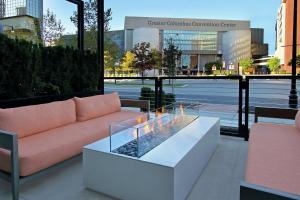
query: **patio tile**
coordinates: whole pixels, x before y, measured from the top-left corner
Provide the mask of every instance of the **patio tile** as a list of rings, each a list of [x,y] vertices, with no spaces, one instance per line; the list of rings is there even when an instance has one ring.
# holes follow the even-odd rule
[[[239,192],[239,184],[244,176],[244,170],[247,151],[247,143],[240,139],[222,136],[220,144],[203,173],[202,174],[189,195],[188,200],[238,200]],[[113,200],[115,199],[102,194],[85,189],[82,182],[82,168],[81,157],[77,157],[48,171],[41,176],[32,178],[21,185],[21,200],[64,200],[68,199],[77,200]],[[6,182],[0,181],[0,200],[11,200],[9,185]]]
[[[6,193],[10,190],[10,185],[5,181],[0,179],[0,195]]]

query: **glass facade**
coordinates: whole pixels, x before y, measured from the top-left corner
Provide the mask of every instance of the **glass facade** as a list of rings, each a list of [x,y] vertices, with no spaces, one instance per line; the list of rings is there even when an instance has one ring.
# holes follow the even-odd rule
[[[0,0],[0,18],[3,18],[5,15],[5,0]]]
[[[28,15],[33,17],[42,19],[43,15],[43,0],[0,0],[0,18],[14,17],[17,16]]]
[[[27,15],[34,16],[32,17],[38,18],[42,18],[43,16],[43,0],[27,0],[26,3],[26,7]]]
[[[204,32],[192,31],[172,30],[164,30],[163,39],[164,37],[163,48],[167,47],[168,40],[172,39],[176,46],[178,46],[180,50],[185,51],[217,51],[218,36],[218,32]]]

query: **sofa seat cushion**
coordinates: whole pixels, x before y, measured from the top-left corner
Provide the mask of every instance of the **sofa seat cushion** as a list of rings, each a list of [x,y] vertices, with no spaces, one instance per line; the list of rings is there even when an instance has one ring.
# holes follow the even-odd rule
[[[76,110],[75,103],[73,99],[69,100],[31,106],[20,107],[8,109],[0,109],[0,130],[4,130],[10,132],[16,133],[20,139],[21,138],[62,126],[76,122]]]
[[[295,126],[258,123],[251,128],[249,142],[249,147],[246,174],[246,182],[263,186],[268,188],[290,193],[300,195],[300,132]]]
[[[298,129],[300,132],[300,111],[298,111],[295,118],[295,125]]]
[[[113,94],[100,95],[89,97],[83,98],[79,98],[75,97],[74,99],[76,103],[77,119],[77,121],[84,121],[99,117],[116,112],[121,111],[121,103],[119,97],[117,93],[111,93]]]
[[[125,120],[130,118],[139,117],[145,118],[146,114],[142,113],[129,111],[122,111],[84,122],[79,122],[34,135],[23,138],[18,140],[19,148],[20,176],[26,176],[30,175],[77,155],[81,153],[84,146],[88,144],[92,143],[109,135],[109,127],[111,123]],[[10,172],[10,157],[8,151],[0,149],[0,169],[7,172]]]

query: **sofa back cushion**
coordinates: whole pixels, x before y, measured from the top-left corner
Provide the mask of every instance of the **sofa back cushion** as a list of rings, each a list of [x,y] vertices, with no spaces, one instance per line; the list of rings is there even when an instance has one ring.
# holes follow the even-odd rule
[[[121,104],[118,93],[113,93],[111,94],[103,95],[91,96],[93,97],[79,98],[75,97],[76,107],[77,121],[87,121],[87,120],[99,117],[116,112],[120,111],[121,109]]]
[[[70,100],[50,103],[30,106],[6,109],[0,109],[0,130],[17,133],[19,139],[21,138],[52,129],[76,122],[76,110],[75,103],[73,99]]]
[[[300,129],[300,111],[298,111],[296,116],[295,119],[295,124],[299,131]]]

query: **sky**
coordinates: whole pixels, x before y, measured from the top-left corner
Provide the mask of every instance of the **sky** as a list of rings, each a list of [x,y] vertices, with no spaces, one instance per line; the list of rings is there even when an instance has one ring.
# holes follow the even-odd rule
[[[164,17],[212,19],[251,20],[251,27],[256,28],[265,28],[265,42],[269,44],[269,53],[274,55],[275,47],[275,26],[278,8],[279,8],[281,0],[105,0],[105,8],[112,8],[113,16],[112,14],[113,19],[111,22],[111,30],[119,30],[124,29],[124,22],[125,16]],[[44,0],[44,10],[49,9],[48,8],[56,14],[58,19],[61,19],[63,25],[66,29],[65,33],[74,33],[76,29],[70,21],[70,17],[76,9],[76,6],[64,0]]]

